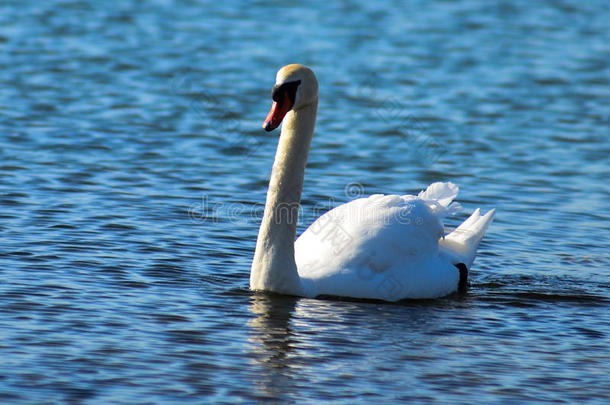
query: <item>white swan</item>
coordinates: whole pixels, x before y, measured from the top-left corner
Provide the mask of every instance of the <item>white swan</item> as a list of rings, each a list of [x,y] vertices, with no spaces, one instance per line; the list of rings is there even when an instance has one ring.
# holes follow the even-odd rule
[[[474,259],[477,246],[493,219],[494,209],[481,217],[478,209],[453,232],[444,236],[443,217],[459,209],[459,205],[452,202],[458,192],[458,187],[451,183],[434,183],[417,196],[378,195],[357,199],[334,208],[317,219],[295,242],[298,210],[303,186],[305,168],[314,130],[318,100],[318,84],[314,72],[303,65],[293,64],[284,67],[278,71],[272,92],[273,106],[262,126],[267,132],[275,129],[284,121],[271,175],[264,212],[251,269],[250,288],[291,295],[310,297],[325,295],[393,301],[408,298],[435,298],[450,294],[466,283],[467,273]]]

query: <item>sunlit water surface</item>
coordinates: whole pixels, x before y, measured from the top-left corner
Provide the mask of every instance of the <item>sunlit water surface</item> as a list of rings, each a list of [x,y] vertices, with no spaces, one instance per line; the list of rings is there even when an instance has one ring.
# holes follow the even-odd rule
[[[562,1],[544,6],[524,1],[307,2],[165,1],[8,1],[0,3],[0,398],[2,403],[103,403],[316,402],[517,403],[526,402],[605,403],[610,395],[610,249],[610,37],[608,1]],[[249,293],[248,275],[277,138],[259,128],[271,102],[269,94],[277,68],[292,61],[308,64],[317,71],[321,90],[318,123],[307,170],[300,231],[315,219],[315,212],[372,193],[416,193],[432,181],[453,181],[461,187],[459,199],[466,211],[447,221],[453,227],[477,207],[498,210],[473,268],[469,293],[432,301],[396,303],[301,299]]]

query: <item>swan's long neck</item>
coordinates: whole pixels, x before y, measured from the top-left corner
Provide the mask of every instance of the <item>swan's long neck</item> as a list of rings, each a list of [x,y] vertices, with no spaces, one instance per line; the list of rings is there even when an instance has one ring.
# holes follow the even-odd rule
[[[259,232],[250,277],[250,288],[254,290],[263,290],[292,295],[302,295],[303,293],[294,257],[294,244],[306,163],[314,130],[317,108],[317,99],[314,103],[306,105],[298,110],[289,112],[284,119],[270,180],[264,213]]]

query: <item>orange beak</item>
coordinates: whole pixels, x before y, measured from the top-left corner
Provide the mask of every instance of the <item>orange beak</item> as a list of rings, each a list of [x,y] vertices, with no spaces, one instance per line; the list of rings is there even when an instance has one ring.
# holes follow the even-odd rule
[[[271,107],[271,109],[262,125],[263,129],[268,132],[272,131],[278,127],[287,113],[292,107],[292,103],[290,98],[287,92],[284,92],[282,99],[280,103],[274,101]]]

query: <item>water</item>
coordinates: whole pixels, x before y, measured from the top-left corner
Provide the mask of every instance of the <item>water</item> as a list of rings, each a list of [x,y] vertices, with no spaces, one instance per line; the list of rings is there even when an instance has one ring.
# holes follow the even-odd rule
[[[311,403],[320,402],[511,403],[534,402],[605,403],[610,393],[609,253],[610,209],[610,9],[606,1],[564,1],[535,6],[525,1],[347,2],[211,2],[158,0],[146,2],[4,1],[0,6],[0,398],[2,403]],[[308,64],[316,70],[321,88],[319,119],[306,176],[300,231],[314,219],[314,207],[338,205],[363,193],[415,193],[432,181],[450,180],[462,187],[459,199],[467,211],[447,222],[453,227],[476,207],[499,211],[472,270],[469,293],[431,301],[391,303],[300,299],[248,292],[248,275],[277,138],[259,128],[271,103],[269,92],[278,68],[293,61]]]

